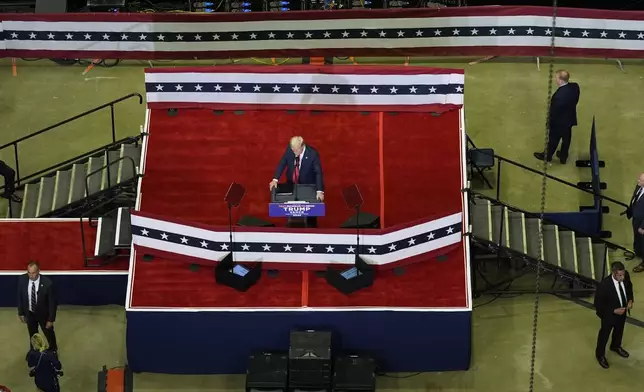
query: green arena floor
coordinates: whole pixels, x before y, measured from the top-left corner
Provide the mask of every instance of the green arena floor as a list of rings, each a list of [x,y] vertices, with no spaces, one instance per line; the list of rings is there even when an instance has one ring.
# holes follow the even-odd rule
[[[622,201],[628,201],[638,176],[644,169],[640,159],[642,136],[640,127],[644,112],[640,97],[644,84],[644,61],[626,61],[624,73],[610,60],[561,60],[554,67],[569,70],[572,80],[580,84],[579,126],[574,129],[570,157],[567,166],[554,163],[547,168],[550,174],[574,183],[590,180],[590,170],[575,168],[574,160],[587,158],[592,117],[596,116],[599,152],[606,165],[601,174],[608,187],[604,194]],[[501,58],[469,66],[473,58],[413,59],[410,65],[466,68],[466,130],[479,147],[492,147],[500,155],[538,170],[542,165],[531,154],[543,148],[548,82],[548,64],[542,63],[539,71],[534,59]],[[114,68],[96,68],[82,76],[84,66],[58,66],[46,60],[30,62],[18,60],[16,76],[12,76],[11,62],[3,59],[0,63],[0,145],[6,143],[111,100],[133,92],[143,93],[143,68],[151,65],[142,61],[125,62]],[[644,329],[626,324],[624,346],[632,355],[627,361],[608,355],[611,370],[602,370],[594,359],[594,348],[599,322],[593,311],[570,302],[547,296],[542,298],[537,350],[535,391],[627,391],[644,381]],[[431,373],[401,379],[379,378],[378,391],[528,391],[533,295],[524,295],[516,298],[503,298],[474,310],[472,370],[465,372]],[[103,365],[116,366],[125,362],[125,313],[120,307],[62,307],[57,325],[61,357],[66,373],[62,380],[62,391],[95,391],[96,373]],[[110,111],[101,111],[20,145],[21,173],[28,174],[111,142]],[[24,359],[27,336],[13,309],[0,309],[0,344],[3,360],[0,366],[0,382],[19,392],[33,390]],[[135,391],[237,391],[243,389],[243,376],[175,376],[143,374],[135,376]],[[503,165],[501,199],[524,210],[539,211],[541,197],[541,176]],[[577,190],[548,181],[546,211],[570,211],[590,203],[590,197]],[[132,99],[116,107],[117,138],[137,134],[144,119],[144,106]],[[605,229],[612,231],[614,242],[631,248],[630,222],[619,216],[620,208],[609,204],[611,211],[605,218]],[[404,64],[402,58],[380,59],[358,58],[360,64]],[[635,276],[636,310],[644,321],[644,309],[638,309],[638,286],[644,283],[644,278]],[[156,67],[197,64],[161,61],[150,64]],[[13,163],[13,150],[0,151],[0,159]],[[474,303],[484,303],[491,298],[484,296]],[[631,269],[636,262],[632,261],[626,264]],[[198,65],[213,65],[212,60]],[[216,64],[231,64],[222,60]]]

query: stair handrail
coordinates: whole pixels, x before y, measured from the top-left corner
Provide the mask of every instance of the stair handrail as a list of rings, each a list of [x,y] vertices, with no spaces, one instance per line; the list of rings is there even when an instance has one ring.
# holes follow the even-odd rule
[[[633,253],[633,250],[624,247],[606,240],[598,236],[593,236],[582,233],[577,230],[564,225],[541,216],[541,214],[526,211],[494,198],[470,189],[469,192],[474,195],[480,198],[485,199],[496,205],[499,205],[513,211],[523,213],[525,216],[538,219],[547,224],[556,225],[565,229],[582,235],[590,238],[594,241],[598,241],[604,243],[608,247],[614,249],[619,249],[624,251]]]
[[[65,167],[66,166],[82,160],[91,156],[95,155],[100,152],[111,149],[122,144],[133,143],[137,142],[142,139],[142,134],[137,136],[131,136],[120,139],[113,143],[108,144],[64,161],[58,163],[47,168],[34,173],[22,179],[23,181],[42,176],[47,173],[49,173],[61,167]],[[0,187],[0,190],[4,188]]]
[[[507,163],[539,175],[560,183],[579,190],[604,200],[609,201],[625,208],[628,208],[628,204],[597,192],[593,190],[586,189],[579,186],[578,185],[562,179],[532,168],[520,163],[496,154],[477,148],[468,136],[468,143],[472,145],[476,149],[478,154],[491,156],[501,162],[507,162]],[[497,174],[496,178],[497,182],[496,187],[496,198],[500,200],[501,164],[497,165]]]
[[[89,226],[92,227],[92,219],[97,219],[100,217],[92,218],[91,213],[108,204],[114,201],[119,198],[119,194],[112,197],[112,198],[105,200],[99,204],[81,214],[80,218],[81,238],[82,248],[84,263],[84,267],[100,267],[106,263],[102,263],[98,265],[91,265],[87,262],[97,259],[93,256],[88,258],[86,251],[85,232],[84,222],[86,218]],[[96,238],[96,241],[100,241],[100,238]]]
[[[85,180],[86,195],[88,196],[90,195],[89,190],[89,178],[93,175],[106,169],[107,169],[108,188],[111,188],[110,179],[110,172],[109,168],[113,165],[125,160],[131,161],[132,166],[135,179],[140,176],[139,175],[136,164],[133,158],[128,156],[123,156],[111,162],[109,162],[101,167],[91,172],[86,175]]]
[[[18,145],[22,142],[42,134],[83,117],[109,107],[110,108],[111,124],[111,131],[112,143],[116,143],[116,133],[114,109],[114,105],[118,103],[134,97],[139,97],[139,105],[143,104],[143,96],[139,93],[131,93],[106,103],[69,118],[30,134],[0,146],[0,151],[4,150],[5,148],[13,146],[16,177],[15,184],[16,187],[20,186],[22,181],[26,179],[33,178],[36,174],[32,174],[24,178],[20,177],[20,165],[19,160]],[[0,189],[1,190],[5,189],[3,185]]]

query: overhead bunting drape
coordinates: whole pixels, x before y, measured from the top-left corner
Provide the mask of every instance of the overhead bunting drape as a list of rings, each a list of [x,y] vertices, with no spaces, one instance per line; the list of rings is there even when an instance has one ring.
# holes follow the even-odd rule
[[[219,66],[192,68],[147,68],[145,76],[148,107],[156,109],[195,107],[232,110],[253,109],[337,110],[346,111],[432,111],[441,112],[462,107],[464,94],[464,70],[421,67],[354,66],[334,67],[290,66],[286,67],[242,66]]]
[[[552,9],[548,7],[511,7],[487,6],[432,9],[317,11],[272,13],[160,14],[0,14],[0,57],[15,57],[130,59],[195,59],[261,56],[274,57],[329,56],[491,55],[512,56],[536,56],[549,54],[552,34],[556,36],[556,55],[572,57],[641,57],[644,49],[644,12],[571,9],[559,8],[556,31],[552,31]]]

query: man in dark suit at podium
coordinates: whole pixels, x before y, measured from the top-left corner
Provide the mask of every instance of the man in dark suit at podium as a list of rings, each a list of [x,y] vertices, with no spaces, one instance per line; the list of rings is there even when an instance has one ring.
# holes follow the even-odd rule
[[[625,270],[623,263],[614,261],[611,265],[611,274],[600,282],[597,288],[595,295],[594,303],[597,315],[601,321],[601,327],[598,334],[596,350],[596,357],[599,363],[603,368],[607,369],[609,365],[605,355],[605,348],[612,331],[612,338],[610,346],[610,350],[625,358],[629,358],[629,353],[621,347],[624,328],[627,315],[632,307],[634,299],[632,283],[628,274]]]
[[[304,143],[304,139],[300,136],[294,136],[291,139],[288,147],[280,160],[274,173],[273,179],[268,186],[270,191],[277,187],[278,181],[286,168],[286,173],[287,183],[292,184],[312,184],[316,185],[316,199],[321,202],[324,201],[324,188],[323,173],[318,151]],[[307,225],[316,227],[316,219],[308,219]]]
[[[278,186],[278,180],[286,168],[286,174],[287,182],[291,184],[314,184],[317,188],[317,198],[320,202],[324,200],[324,186],[322,169],[318,152],[313,148],[304,143],[304,139],[300,136],[293,136],[290,141],[289,146],[283,155],[276,168],[273,180],[269,183],[269,191]]]
[[[569,82],[570,74],[564,70],[560,70],[556,72],[555,82],[558,86],[557,90],[552,97],[550,106],[549,129],[549,141],[547,151],[533,153],[537,159],[551,161],[559,143],[561,140],[561,149],[557,153],[561,163],[565,164],[568,157],[572,134],[572,127],[577,125],[577,112],[576,108],[580,97],[580,89],[578,84],[573,82]]]
[[[642,259],[644,255],[644,177],[644,173],[640,173],[637,184],[626,212],[627,217],[632,220],[633,233],[634,239],[634,251],[636,256]],[[634,267],[633,272],[640,272],[644,271],[644,259],[638,266]]]

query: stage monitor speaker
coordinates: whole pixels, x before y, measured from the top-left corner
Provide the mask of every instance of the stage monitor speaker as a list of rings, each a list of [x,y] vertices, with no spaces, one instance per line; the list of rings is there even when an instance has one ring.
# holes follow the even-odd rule
[[[376,363],[372,358],[364,356],[354,355],[343,355],[334,360],[333,392],[374,392],[376,389]]]
[[[215,277],[217,283],[230,287],[240,292],[244,292],[258,282],[261,277],[262,271],[261,263],[257,263],[252,267],[249,268],[241,264],[232,263],[232,251],[226,258],[218,263],[215,269]]]
[[[331,266],[327,267],[325,276],[327,283],[328,283],[342,293],[348,295],[359,290],[372,286],[375,279],[375,271],[373,267],[367,263],[359,255],[355,260],[355,265],[356,266],[344,271],[335,270]]]
[[[360,212],[352,216],[340,226],[343,228],[348,229],[352,228],[354,229],[358,228],[363,229],[380,229],[380,217],[366,212]]]
[[[308,331],[293,331],[290,336],[289,361],[289,388],[291,391],[300,389],[315,390],[330,390],[332,378],[332,361],[331,350],[332,336],[331,332],[307,330]]]
[[[67,0],[36,0],[35,13],[67,13]]]
[[[246,392],[264,391],[279,392],[286,392],[288,383],[288,355],[284,353],[259,352],[253,354],[249,357],[246,378]]]
[[[275,224],[272,223],[253,216],[246,215],[241,217],[237,223],[237,226],[246,227],[275,227]]]

